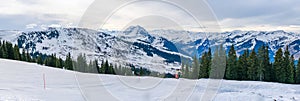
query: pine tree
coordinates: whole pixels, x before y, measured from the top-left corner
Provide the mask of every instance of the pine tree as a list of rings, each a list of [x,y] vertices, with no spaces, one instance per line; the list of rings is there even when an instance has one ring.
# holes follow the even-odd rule
[[[186,63],[185,68],[184,72],[185,70],[184,74],[184,78],[190,78],[190,68],[189,63]]]
[[[71,58],[71,54],[69,52],[67,56],[66,55],[65,65],[64,65],[66,69],[70,70],[74,70],[73,67],[73,62]]]
[[[296,71],[295,79],[295,83],[300,84],[300,57],[298,60]]]
[[[57,63],[56,65],[57,61],[56,54],[52,54],[51,57],[51,63],[52,67],[57,67]]]
[[[211,70],[210,75],[209,77],[213,79],[223,79],[225,74],[226,66],[226,53],[223,47],[223,45],[218,46],[220,47],[216,47],[212,60]]]
[[[200,71],[199,67],[200,69],[199,62],[199,61],[197,57],[196,58],[196,54],[193,58],[193,63],[192,68],[191,79],[197,79],[199,74],[199,69]]]
[[[30,55],[29,50],[27,50],[26,55],[26,61],[28,62],[32,62],[31,56]]]
[[[269,57],[268,46],[263,45],[263,46],[259,48],[257,56],[258,62],[258,67],[259,79],[260,81],[267,80],[265,81],[270,81],[270,74],[271,76],[270,72],[271,68],[270,61]]]
[[[7,45],[5,41],[3,41],[2,50],[2,54],[3,58],[7,59],[8,57]]]
[[[109,74],[116,74],[114,68],[112,64],[110,64],[109,69]],[[143,75],[145,73],[143,70]]]
[[[284,62],[283,53],[281,48],[279,48],[276,53],[275,55],[274,70],[275,68],[276,81],[279,82],[285,82],[285,76],[286,78],[284,67]]]
[[[52,60],[51,56],[46,56],[45,61],[44,62],[45,66],[51,66],[51,58]]]
[[[124,71],[125,72],[120,64],[119,66],[118,64],[118,75],[124,75]]]
[[[7,51],[6,49],[7,53],[7,58],[10,59],[14,59],[14,52],[12,44],[8,42],[6,42],[6,47]]]
[[[245,50],[243,54],[239,57],[237,65],[238,69],[238,76],[237,80],[247,80],[248,76],[247,78],[247,73],[249,65],[248,64],[247,59],[249,56],[249,50],[247,50],[249,49]]]
[[[25,50],[26,49],[22,48],[21,61],[27,61],[26,56]]]
[[[0,41],[0,42],[0,58],[3,58],[3,49],[2,46],[3,48],[2,41]]]
[[[211,67],[211,61],[212,57],[211,54],[211,50],[209,47],[209,51],[204,53],[201,58],[200,65],[199,79],[200,78],[209,78]]]
[[[289,60],[291,60],[289,62],[289,66],[286,68],[289,68],[288,71],[287,77],[288,75],[287,79],[287,83],[296,83],[294,82],[295,80],[294,81],[295,75],[295,67],[294,60],[295,62],[294,55],[292,55]]]
[[[63,61],[60,57],[59,59],[55,59],[56,61],[56,66],[55,67],[59,68],[63,68]]]
[[[288,82],[289,76],[291,74],[288,74],[290,70],[289,71],[290,59],[290,54],[288,48],[288,47],[287,45],[284,52],[284,56],[283,59],[284,57],[283,61],[284,60],[282,65],[283,65],[282,69],[283,68],[282,74],[283,72],[285,76],[283,77],[284,81],[283,80],[284,83]]]
[[[97,73],[101,73],[99,65],[97,60],[94,60],[95,65],[97,70]]]
[[[258,63],[256,53],[254,49],[253,49],[248,59],[248,63],[249,65],[247,75],[248,73],[248,78],[251,80],[259,80],[258,65]]]
[[[236,52],[233,45],[230,47],[230,49],[228,54],[228,58],[226,62],[227,62],[226,69],[226,73],[225,71],[226,75],[225,74],[226,78],[226,79],[230,79],[233,80],[237,79],[238,75],[237,62],[237,57]]]
[[[290,58],[290,54],[288,46],[287,45],[284,53],[284,64],[283,64],[284,66],[285,80],[284,82],[287,83],[294,83],[294,71],[295,69],[294,64],[295,66],[294,62],[294,58],[293,54]]]
[[[208,57],[206,51],[202,56],[201,58],[200,65],[199,78],[208,78],[209,74],[208,76],[209,69],[208,71],[207,60]]]
[[[87,72],[90,73],[92,73],[93,69],[93,64],[91,60],[90,59],[88,66]]]
[[[109,65],[108,60],[106,60],[104,66],[104,71],[105,69],[104,73],[106,74],[109,74]]]
[[[181,67],[181,73],[182,71],[181,77],[185,78],[185,63],[186,65],[185,60],[182,60]]]
[[[264,66],[265,62],[264,64],[265,60],[264,62],[264,56],[265,52],[264,54],[265,50],[264,52],[264,46],[260,47],[259,47],[257,55],[258,62],[257,60],[258,64],[258,68],[257,71],[259,76],[259,80],[262,81],[264,78],[264,68],[265,70]]]
[[[20,54],[19,47],[16,45],[15,44],[13,49],[14,51],[14,59],[17,60],[21,60],[21,55]]]
[[[64,60],[61,58],[59,58],[59,62],[60,64],[59,68],[63,68],[64,66]]]
[[[212,63],[212,55],[211,48],[209,48],[209,51],[207,53],[207,57],[208,63],[207,61],[208,64],[208,68],[207,66],[208,70],[208,77],[209,77]]]
[[[185,69],[184,65],[185,67],[185,62],[182,58],[181,62],[182,60],[181,65],[181,67],[182,77],[184,77]]]
[[[102,64],[100,69],[101,73],[108,74],[116,74],[115,69],[114,71],[113,65],[108,63],[108,61],[107,59],[104,63],[104,60],[102,60]],[[133,66],[133,68],[134,68],[134,67]]]
[[[114,69],[117,75],[122,75],[120,73],[120,69],[118,65],[118,64],[115,63],[114,65]]]
[[[108,74],[108,67],[109,65],[107,60],[103,61],[105,60],[102,60],[101,68],[100,69],[103,74]]]
[[[55,54],[51,54],[51,55],[46,57],[45,60],[44,64],[47,66],[53,67],[57,67],[56,62],[56,55]]]
[[[75,64],[74,68],[75,66],[75,71],[84,72],[88,72],[88,67],[85,54],[83,55],[84,54],[79,54],[77,58],[77,62],[76,60]]]
[[[98,70],[96,60],[92,61],[91,59],[88,67],[89,67],[89,68],[88,72],[91,73],[98,73]]]
[[[105,65],[104,58],[101,62],[101,64],[100,73],[103,74],[105,73]]]
[[[43,65],[43,63],[42,54],[39,54],[37,59],[37,63],[41,65]]]
[[[274,63],[271,63],[270,65],[271,67],[269,72],[270,74],[270,82],[276,82],[276,74],[275,70]]]
[[[105,71],[103,72],[106,74],[115,74],[115,72],[113,66],[113,65],[108,63],[108,60],[106,60],[104,66],[105,70],[104,68]]]
[[[263,48],[264,52],[263,57],[264,57],[263,62],[263,71],[264,69],[263,74],[264,77],[263,78],[264,81],[272,81],[272,75],[275,73],[271,73],[274,71],[270,62],[269,52],[268,48],[269,49],[267,45],[266,44]]]
[[[210,59],[211,61],[212,57],[211,49],[210,47],[207,53],[209,61]],[[210,64],[211,66],[211,62],[210,60]]]

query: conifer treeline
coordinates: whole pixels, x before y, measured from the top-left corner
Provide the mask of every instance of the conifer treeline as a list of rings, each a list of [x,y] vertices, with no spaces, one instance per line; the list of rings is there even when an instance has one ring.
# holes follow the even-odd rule
[[[27,60],[26,57],[27,59],[26,55],[28,54],[22,54],[22,55],[20,54],[18,46],[17,46],[5,41],[0,41],[0,58],[3,58],[17,60]]]
[[[115,73],[111,64],[110,66],[107,61],[102,63],[100,68],[97,61],[95,59],[94,61],[90,61],[88,65],[86,61],[85,55],[80,55],[77,57],[77,61],[73,61],[69,52],[65,60],[56,57],[56,54],[48,55],[39,53],[35,56],[31,56],[28,50],[25,50],[23,47],[21,50],[23,51],[20,53],[19,45],[13,45],[12,43],[5,41],[0,41],[0,58],[16,60],[29,62],[36,63],[40,65],[50,66],[51,67],[55,67],[63,69],[64,68],[68,70],[73,70],[83,72],[96,73],[111,74],[115,74]]]
[[[271,64],[269,56],[268,46],[263,45],[263,46],[259,48],[257,52],[254,50],[246,50],[238,57],[234,48],[234,46],[231,46],[227,56],[226,57],[225,51],[222,46],[217,47],[213,55],[210,48],[208,52],[204,52],[200,59],[195,56],[192,64],[183,62],[182,65],[182,75],[181,77],[194,79],[205,78],[211,78],[235,80],[244,80],[265,81],[272,82],[291,83],[295,83],[300,84],[300,62],[299,60],[297,66],[295,66],[294,61],[294,56],[289,53],[288,47],[286,47],[284,51],[280,48],[277,51],[275,55],[275,61]],[[77,57],[77,61],[73,61],[69,52],[65,59],[57,58],[55,54],[49,55],[42,54],[38,54],[34,57],[31,56],[28,51],[23,48],[21,53],[18,45],[13,45],[12,43],[4,41],[0,41],[0,58],[10,59],[23,61],[30,62],[36,62],[37,64],[60,68],[64,68],[69,70],[73,70],[83,72],[95,73],[108,74],[129,75],[150,76],[163,77],[161,73],[151,71],[147,69],[131,67],[132,68],[125,67],[109,64],[107,60],[105,62],[103,61],[99,68],[98,60],[91,61],[87,65],[86,56],[81,54]]]
[[[88,73],[110,74],[114,74],[129,76],[137,75],[140,76],[159,76],[159,72],[153,72],[147,69],[143,68],[135,68],[133,65],[129,67],[124,67],[115,65],[115,67],[106,60],[102,60],[100,66],[97,60],[87,62],[87,60],[85,54],[81,54],[77,57],[76,61],[72,60],[71,55],[72,54],[68,53],[65,59],[59,58],[57,58],[56,54],[54,54],[48,55],[39,53],[32,57],[27,49],[26,51],[23,47],[21,53],[18,45],[13,45],[12,43],[5,41],[0,41],[0,58],[17,60],[35,63],[42,65],[59,68],[64,69],[71,70]]]
[[[275,61],[272,63],[270,62],[268,46],[265,45],[261,46],[256,52],[254,49],[250,52],[247,48],[240,56],[237,56],[236,51],[233,45],[232,45],[227,55],[223,60],[226,60],[226,64],[224,64],[225,73],[223,78],[222,76],[220,79],[224,78],[230,80],[242,80],[265,81],[271,82],[290,83],[300,83],[300,62],[299,60],[297,66],[295,66],[294,61],[294,56],[289,53],[288,47],[286,47],[284,51],[281,48],[276,51],[275,57]],[[193,75],[198,75],[193,73],[193,70],[199,70],[198,78],[205,78],[212,77],[212,72],[215,75],[221,74],[222,68],[221,62],[219,54],[211,55],[211,51],[209,48],[209,51],[204,53],[200,58],[201,59],[194,58],[192,66],[188,66],[189,63],[183,63],[182,68],[183,73],[183,77],[188,78],[193,78],[192,74]],[[216,72],[214,68],[218,68]],[[220,62],[213,62],[217,60]],[[219,66],[213,66],[217,64]],[[197,64],[198,62],[199,60],[199,64]]]
[[[0,41],[0,58],[16,60],[30,62],[48,66],[62,68],[64,67],[69,70],[73,70],[73,66],[71,58],[70,53],[68,55],[65,62],[62,58],[57,58],[55,54],[49,55],[47,55],[39,53],[35,56],[31,56],[31,55],[27,49],[26,51],[23,47],[21,50],[23,52],[20,52],[20,49],[18,45],[13,45],[12,43],[5,41]]]
[[[13,45],[12,43],[5,41],[0,41],[0,58],[2,58],[16,60],[31,62],[34,62],[34,60],[33,60],[28,52],[26,53],[24,49],[23,49],[21,54],[20,51],[20,50],[18,45]]]

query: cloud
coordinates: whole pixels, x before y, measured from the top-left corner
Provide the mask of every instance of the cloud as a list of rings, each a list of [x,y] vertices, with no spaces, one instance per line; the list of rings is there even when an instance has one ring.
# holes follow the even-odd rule
[[[4,23],[4,25],[0,25],[0,29],[13,29],[22,30],[26,28],[26,25],[34,23],[39,25],[44,24],[62,24],[77,23],[81,16],[84,12],[87,7],[91,4],[93,0],[3,0],[1,1],[0,2],[0,22]]]
[[[114,13],[109,19],[106,23],[108,24],[103,27],[106,28],[111,28],[113,27],[117,29],[122,29],[129,24],[132,24],[133,22],[138,20],[140,22],[135,22],[135,24],[141,24],[148,29],[150,29],[169,28],[171,26],[181,26],[183,27],[187,25],[194,25],[196,24],[194,19],[181,9],[169,4],[158,2],[149,1],[146,1],[142,2],[138,2],[133,4],[127,5],[124,7],[115,12]],[[165,22],[159,19],[167,19],[171,21],[170,23]],[[164,24],[166,25],[171,24],[173,24],[168,26],[163,26]]]
[[[80,24],[84,27],[92,28],[94,29],[102,26],[101,22],[106,24],[102,28],[115,29],[124,29],[124,26],[126,26],[132,22],[138,20],[140,24],[148,29],[161,29],[174,28],[174,26],[180,27],[187,30],[198,31],[205,29],[206,30],[212,30],[215,26],[217,22],[207,6],[204,1],[196,0],[187,1],[177,0],[172,0],[177,2],[179,4],[174,4],[171,2],[158,1],[154,0],[153,1],[145,0],[141,0],[138,2],[131,3],[121,7],[113,12],[111,16],[109,14],[111,14],[110,11],[111,8],[107,7],[105,9],[100,6],[103,2],[100,1],[100,3],[91,6],[88,11],[90,13],[84,16],[84,21]],[[163,23],[162,19],[167,19],[172,22],[167,24]],[[156,23],[156,25],[149,27],[149,21],[152,25]],[[193,2],[192,5],[191,1],[197,1],[198,3]],[[117,6],[112,8],[119,8]],[[110,18],[105,17],[108,15]],[[109,10],[109,13],[105,12]],[[101,20],[103,19],[109,19],[107,20]],[[169,25],[167,26],[161,26],[163,25]],[[117,1],[120,2],[122,1]]]
[[[298,8],[300,1],[292,0],[267,0],[250,0],[246,1],[236,0],[208,0],[208,2],[215,12],[219,19],[228,18],[244,18],[258,16],[265,16],[272,15],[289,11],[293,10],[294,8]]]
[[[207,0],[207,2],[214,12],[219,21],[220,25],[224,31],[233,30],[250,30],[254,29],[261,30],[280,30],[299,31],[297,29],[300,24],[300,1],[294,0],[246,0],[248,1],[240,0]],[[22,30],[28,28],[35,27],[31,24],[36,24],[36,26],[48,26],[52,24],[64,26],[72,26],[77,25],[88,7],[95,0],[2,0],[0,3],[0,23],[0,29],[15,29]],[[201,23],[204,26],[198,26],[192,18],[185,12],[175,7],[160,3],[153,3],[144,1],[148,3],[138,3],[126,6],[115,13],[107,23],[105,28],[119,29],[122,28],[130,22],[147,15],[153,15],[148,18],[155,18],[159,20],[150,19],[147,21],[139,19],[139,23],[145,23],[145,27],[149,23],[153,23],[162,24],[162,21],[157,18],[160,17],[170,19],[173,23],[169,23],[177,26],[179,25],[189,30],[197,31],[201,31],[206,28],[215,27],[214,21],[205,15],[198,14],[194,15],[200,17]],[[107,4],[103,4],[98,8],[112,6],[108,4],[115,1],[106,1]],[[199,4],[199,7],[193,7],[193,11],[202,11],[201,4]],[[159,28],[172,28],[172,25],[166,26],[159,25]],[[188,3],[187,3],[184,5],[193,5]],[[93,21],[98,19],[89,19]],[[156,17],[152,17],[156,14]],[[147,20],[147,17],[143,18]]]
[[[39,25],[35,24],[28,24],[27,26],[26,24],[26,29],[32,29],[37,27]]]
[[[241,30],[239,29],[248,30],[279,30],[300,31],[294,28],[289,28],[290,26],[295,25],[299,25],[300,23],[300,9],[299,5],[300,1],[294,0],[250,0],[246,1],[242,0],[210,0],[208,1],[218,18],[223,29],[224,30]]]

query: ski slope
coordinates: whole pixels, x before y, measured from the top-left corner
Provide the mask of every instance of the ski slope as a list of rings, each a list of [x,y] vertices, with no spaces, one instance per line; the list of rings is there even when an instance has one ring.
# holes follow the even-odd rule
[[[159,101],[163,100],[178,101],[190,100],[192,101],[207,100],[207,98],[213,98],[214,101],[272,101],[275,99],[278,101],[300,101],[300,85],[296,85],[250,81],[240,81],[218,80],[202,79],[198,80],[176,79],[165,79],[149,77],[131,77],[107,75],[86,74],[43,66],[32,63],[28,63],[10,60],[0,59],[0,101],[115,101],[119,100],[126,101]],[[43,75],[45,75],[45,89],[44,84]]]

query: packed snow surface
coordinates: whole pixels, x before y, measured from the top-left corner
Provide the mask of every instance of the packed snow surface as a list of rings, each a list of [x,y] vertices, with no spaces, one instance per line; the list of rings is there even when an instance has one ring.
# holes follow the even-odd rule
[[[300,101],[300,85],[294,85],[286,84],[251,81],[236,81],[222,80],[202,79],[198,80],[178,79],[165,79],[150,77],[130,77],[110,75],[101,75],[81,73],[66,70],[43,66],[32,63],[28,63],[11,60],[0,59],[0,101],[112,101],[116,100],[129,101],[159,101],[163,100],[182,101],[189,100],[194,101],[205,100],[205,98],[211,98],[215,101],[274,101],[275,98],[278,101]],[[45,81],[45,89],[44,86],[44,79]]]

